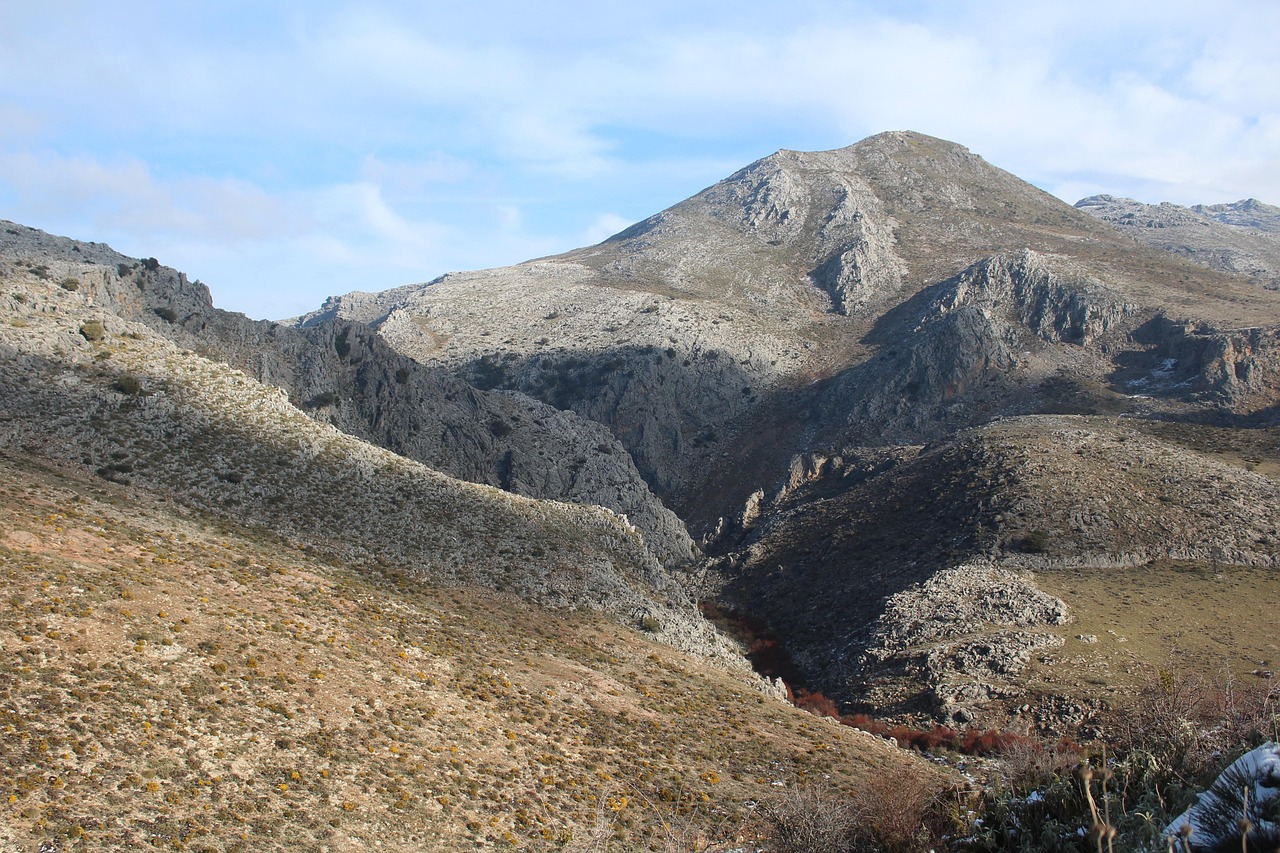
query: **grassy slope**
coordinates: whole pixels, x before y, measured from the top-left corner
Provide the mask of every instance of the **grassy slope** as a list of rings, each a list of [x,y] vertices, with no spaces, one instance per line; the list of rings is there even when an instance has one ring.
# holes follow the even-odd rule
[[[356,572],[277,538],[49,463],[5,455],[0,462],[0,555],[6,599],[0,614],[0,751],[5,766],[0,844],[34,848],[41,840],[59,838],[73,849],[351,849],[378,840],[389,850],[450,849],[492,843],[554,847],[588,836],[598,822],[638,846],[660,845],[669,830],[686,837],[732,838],[749,825],[750,803],[785,783],[819,775],[846,789],[871,772],[911,760],[877,739],[819,720],[757,694],[742,680],[595,616],[546,612],[511,596],[473,588],[436,589],[394,573]]]
[[[1060,631],[1069,639],[1054,665],[1032,674],[1031,689],[1062,690],[1113,697],[1140,688],[1162,672],[1174,675],[1200,675],[1216,682],[1226,676],[1248,683],[1276,667],[1280,652],[1274,630],[1274,602],[1280,599],[1280,577],[1273,568],[1235,565],[1221,562],[1158,560],[1136,568],[1048,568],[1037,572],[1037,584],[1066,601],[1073,611],[1074,622]],[[1127,421],[1138,430],[1207,460],[1276,480],[1280,470],[1280,429],[1231,429],[1172,422],[1145,422]],[[1211,523],[1203,526],[1205,537],[1219,535]],[[1096,636],[1098,643],[1080,643],[1077,635]]]
[[[1101,696],[1124,705],[1133,690],[1141,689],[1161,673],[1183,676],[1198,675],[1216,683],[1227,675],[1237,680],[1254,681],[1256,671],[1272,670],[1280,656],[1274,629],[1274,603],[1280,599],[1280,578],[1273,569],[1241,566],[1215,566],[1207,563],[1158,561],[1140,567],[1053,569],[1036,573],[1037,585],[1067,602],[1074,620],[1057,631],[1068,638],[1052,665],[1029,673],[1029,691],[1067,692],[1079,696]],[[1095,637],[1097,642],[1081,642],[1078,636]]]

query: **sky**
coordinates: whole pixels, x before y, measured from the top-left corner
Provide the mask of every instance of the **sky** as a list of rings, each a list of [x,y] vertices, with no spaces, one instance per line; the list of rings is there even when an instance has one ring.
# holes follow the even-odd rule
[[[1153,203],[1220,203],[1251,197],[1280,205],[1280,3],[1275,0],[1073,0],[900,0],[893,2],[654,0],[629,5],[553,0],[546,2],[327,2],[0,0],[0,217],[160,261],[208,284],[219,307],[277,320],[317,308],[326,296],[426,281],[448,271],[501,266],[590,244],[678,202],[777,149],[816,150],[844,147],[881,131],[909,129],[952,140],[1070,203],[1100,191]]]

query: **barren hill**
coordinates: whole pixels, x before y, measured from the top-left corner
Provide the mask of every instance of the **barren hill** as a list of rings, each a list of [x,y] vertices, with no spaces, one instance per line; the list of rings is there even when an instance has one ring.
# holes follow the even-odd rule
[[[1156,206],[1108,195],[1098,195],[1076,202],[1077,208],[1114,226],[1137,241],[1180,255],[1206,267],[1244,275],[1262,287],[1273,290],[1280,289],[1280,209],[1253,199],[1218,205],[1199,205],[1189,208],[1165,202]]]

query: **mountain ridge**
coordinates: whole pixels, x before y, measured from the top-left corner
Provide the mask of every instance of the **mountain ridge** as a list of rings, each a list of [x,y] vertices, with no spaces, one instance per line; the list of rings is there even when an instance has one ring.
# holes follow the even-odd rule
[[[1260,278],[1205,264],[1103,215],[1116,198],[1072,208],[954,143],[899,130],[828,152],[779,151],[596,245],[506,268],[450,273],[425,284],[337,296],[290,324],[255,321],[215,309],[207,287],[162,264],[6,223],[0,237],[0,463],[22,484],[6,491],[5,559],[38,563],[35,549],[66,546],[55,571],[72,574],[96,528],[58,510],[77,489],[94,501],[146,497],[149,530],[166,522],[194,537],[188,517],[219,519],[249,561],[241,586],[270,581],[269,560],[324,586],[330,568],[392,591],[432,625],[448,596],[505,638],[502,668],[530,680],[512,688],[491,672],[456,695],[502,697],[480,715],[525,760],[524,738],[564,765],[584,757],[643,781],[650,806],[685,802],[672,779],[584,743],[552,748],[559,711],[543,713],[563,700],[593,739],[619,738],[651,764],[662,761],[622,730],[651,733],[691,710],[666,692],[704,684],[781,744],[736,765],[722,802],[736,815],[769,779],[764,758],[799,768],[781,684],[751,674],[741,645],[714,630],[696,604],[758,622],[796,663],[796,689],[821,690],[843,710],[1060,736],[1098,731],[1094,713],[1125,698],[1175,645],[1185,662],[1208,673],[1223,662],[1240,678],[1267,671],[1268,620],[1232,621],[1232,602],[1271,601],[1280,544],[1280,296]],[[417,826],[448,825],[454,839],[502,839],[475,819],[488,806],[442,766],[414,784],[454,786],[413,813]],[[95,599],[97,635],[171,639],[147,665],[211,666],[215,656]],[[1264,233],[1274,209],[1260,202],[1162,211],[1209,233]],[[184,607],[204,596],[227,609],[220,557],[157,542],[130,521],[119,529],[218,586],[183,587]],[[64,622],[46,620],[0,641],[72,672]],[[538,795],[576,816],[539,812],[548,831],[580,830],[591,822],[577,775],[572,807],[563,777]],[[364,765],[344,769],[343,790],[377,804],[380,827],[397,808],[357,782]],[[710,754],[695,750],[700,804],[717,797]],[[541,619],[567,639],[552,661],[537,663]],[[569,665],[561,657],[579,631],[609,638]],[[496,767],[477,732],[457,733],[477,766]],[[539,692],[570,668],[584,686],[563,698]],[[1184,602],[1176,625],[1135,599]],[[502,827],[533,845],[551,841],[531,821]],[[367,686],[386,666],[372,656],[351,679]],[[282,680],[279,702],[308,704],[305,689]],[[367,633],[356,609],[323,619]],[[594,795],[624,817],[618,789]],[[122,538],[102,546],[135,555]],[[833,737],[846,757],[859,743]],[[37,672],[9,671],[15,685]]]

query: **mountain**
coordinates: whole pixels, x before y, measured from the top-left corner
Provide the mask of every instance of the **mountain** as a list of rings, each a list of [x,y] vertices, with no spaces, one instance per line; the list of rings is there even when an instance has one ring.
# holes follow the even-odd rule
[[[620,515],[600,506],[536,499],[460,480],[334,427],[375,428],[358,414],[373,403],[341,397],[351,389],[400,406],[426,406],[425,395],[455,393],[459,408],[384,413],[434,427],[468,410],[482,436],[534,439],[521,450],[533,458],[569,446],[626,459],[604,430],[516,396],[477,393],[395,356],[351,323],[309,335],[214,312],[204,291],[153,260],[125,260],[105,247],[55,238],[10,223],[0,239],[0,560],[5,570],[6,605],[0,620],[0,722],[7,781],[0,844],[7,849],[336,849],[443,850],[509,844],[558,849],[572,843],[697,844],[761,831],[751,809],[764,797],[812,772],[848,792],[888,766],[934,787],[949,778],[876,737],[814,720],[750,671],[737,645],[715,630],[655,555],[648,536]],[[455,434],[437,447],[492,450]],[[388,370],[390,391],[377,396],[369,384]],[[509,432],[491,428],[498,414],[514,422]],[[267,385],[231,361],[282,383]]]
[[[1274,449],[1258,430],[1274,423],[1280,396],[1280,295],[1248,276],[1191,261],[1042,192],[954,143],[894,131],[833,152],[778,152],[596,246],[497,270],[450,274],[426,284],[332,298],[298,325],[315,330],[343,319],[367,323],[397,351],[482,387],[516,390],[609,427],[627,449],[650,488],[685,520],[711,558],[689,574],[700,594],[766,622],[794,656],[810,685],[868,707],[884,704],[883,678],[915,698],[892,706],[933,714],[971,716],[979,705],[1000,721],[1005,709],[982,690],[960,704],[938,693],[937,675],[874,655],[870,645],[892,600],[941,572],[978,562],[1002,570],[1098,569],[1168,560],[1259,567],[1275,564],[1275,480],[1253,468],[1273,463]],[[1257,519],[1233,528],[1216,515],[1227,482]],[[1151,489],[1142,477],[1114,478],[1139,460],[1154,482],[1185,485]],[[1230,458],[1204,450],[1204,438],[1223,429]],[[1131,487],[1142,493],[1132,512],[1118,513],[1112,504]],[[1081,495],[1059,487],[1064,478],[1102,490]],[[1187,488],[1182,465],[1201,472]],[[1069,588],[1059,593],[1069,609],[1078,602]],[[1059,500],[1026,500],[1043,489]]]
[[[784,474],[792,456],[820,446],[927,441],[1000,414],[1035,412],[1053,404],[1038,385],[1061,375],[1120,387],[1192,347],[1195,361],[1179,360],[1179,379],[1192,377],[1205,402],[1257,410],[1274,403],[1265,390],[1238,386],[1212,350],[1235,345],[1232,332],[1276,313],[1277,298],[1245,283],[1144,247],[951,143],[911,133],[889,133],[831,153],[779,152],[597,246],[498,270],[451,274],[429,284],[334,298],[301,324],[313,328],[337,316],[369,322],[394,348],[425,363],[445,365],[481,387],[514,388],[608,426],[630,451],[648,484],[701,534],[737,508],[757,488]],[[1130,341],[1132,331],[1146,326],[1144,342]],[[1160,400],[1166,408],[1190,401]]]
[[[1231,204],[1199,205],[1189,208],[1165,202],[1158,205],[1148,205],[1127,198],[1099,195],[1083,199],[1076,203],[1077,208],[1113,225],[1139,242],[1178,254],[1207,267],[1247,276],[1260,286],[1273,290],[1280,289],[1280,209],[1253,199],[1242,200]]]
[[[1262,265],[1275,211],[1259,202],[1164,211],[1183,225],[1138,227],[1118,199],[1067,205],[951,142],[895,131],[831,152],[779,151],[597,245],[501,269],[457,273],[384,292],[337,295],[295,322],[257,322],[215,308],[207,287],[160,263],[6,222],[0,235],[0,548],[11,582],[0,687],[15,783],[5,844],[38,846],[50,832],[120,849],[174,838],[211,847],[239,833],[289,846],[472,844],[580,845],[609,833],[651,847],[679,820],[698,839],[760,838],[751,804],[819,773],[854,788],[887,774],[946,782],[885,742],[797,715],[774,676],[871,716],[1078,736],[1102,734],[1095,711],[1122,703],[1172,659],[1195,672],[1265,678],[1275,653],[1268,605],[1280,591],[1280,296]],[[754,674],[740,630],[779,653]],[[1197,239],[1146,240],[1200,222]],[[116,728],[90,726],[95,706]]]

